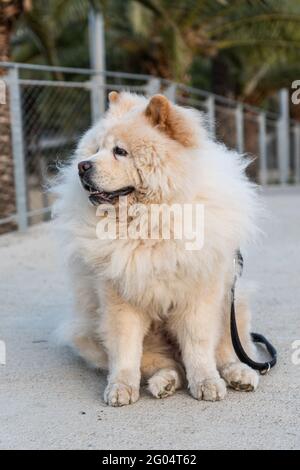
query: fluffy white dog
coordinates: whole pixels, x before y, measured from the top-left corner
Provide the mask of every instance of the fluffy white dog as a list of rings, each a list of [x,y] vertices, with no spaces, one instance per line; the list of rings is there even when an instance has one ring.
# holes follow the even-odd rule
[[[57,220],[63,233],[63,248],[68,257],[76,303],[74,314],[68,328],[70,341],[82,357],[97,367],[109,370],[108,381],[104,398],[109,405],[120,406],[132,403],[138,399],[141,378],[147,380],[150,392],[157,398],[166,397],[185,384],[196,399],[213,401],[223,399],[226,394],[226,384],[238,390],[256,390],[259,375],[246,365],[239,362],[232,348],[230,333],[230,290],[234,277],[233,260],[236,250],[254,236],[257,201],[255,187],[245,176],[246,161],[236,153],[213,141],[206,131],[198,112],[171,104],[163,95],[155,95],[150,100],[133,94],[112,92],[109,96],[110,106],[103,119],[89,130],[81,140],[71,164],[63,170],[56,207]],[[186,239],[175,237],[173,228],[168,239],[162,236],[164,221],[158,229],[159,237],[145,236],[145,216],[152,207],[199,204],[204,208],[203,245],[200,249],[187,250]],[[250,355],[254,353],[249,333],[249,314],[245,298],[239,294],[237,301],[237,319],[242,343]],[[103,228],[112,218],[119,223],[114,237],[105,237]],[[120,196],[126,197],[126,219],[122,218]],[[134,236],[124,236],[124,231],[135,226]]]

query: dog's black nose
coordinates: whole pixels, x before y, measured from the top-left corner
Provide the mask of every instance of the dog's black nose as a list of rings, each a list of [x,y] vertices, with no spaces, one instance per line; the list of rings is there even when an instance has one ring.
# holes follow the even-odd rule
[[[88,161],[82,161],[78,163],[78,167],[79,175],[81,176],[88,170],[92,167],[92,162]]]

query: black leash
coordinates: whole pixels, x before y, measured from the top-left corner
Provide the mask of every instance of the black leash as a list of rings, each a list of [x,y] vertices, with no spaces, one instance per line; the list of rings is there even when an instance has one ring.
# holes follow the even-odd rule
[[[269,362],[260,363],[253,360],[248,356],[243,347],[240,340],[236,321],[235,306],[235,286],[237,277],[241,276],[243,268],[243,258],[240,251],[238,251],[234,260],[235,264],[235,276],[233,284],[231,290],[231,332],[232,343],[236,354],[240,361],[248,365],[252,368],[259,371],[263,375],[267,373],[273,367],[274,367],[277,361],[277,352],[275,348],[263,335],[256,333],[251,333],[252,340],[256,343],[264,344],[271,358]]]

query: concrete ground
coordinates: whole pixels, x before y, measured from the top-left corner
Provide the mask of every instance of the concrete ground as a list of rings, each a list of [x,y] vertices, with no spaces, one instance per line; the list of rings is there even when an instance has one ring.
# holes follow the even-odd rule
[[[57,347],[51,336],[59,322],[72,307],[71,296],[50,229],[52,224],[36,225],[26,235],[14,234],[0,237],[0,340],[5,341],[7,350],[7,365],[0,365],[0,448],[9,449],[191,449],[294,449],[300,447],[300,366],[292,363],[292,342],[300,338],[300,216],[300,190],[272,188],[266,192],[265,199],[270,218],[264,223],[267,236],[259,248],[255,248],[247,258],[245,276],[255,280],[261,286],[254,299],[254,329],[267,335],[277,346],[279,353],[279,364],[268,376],[262,377],[258,390],[254,393],[229,392],[225,400],[217,403],[197,402],[184,390],[165,400],[156,400],[143,391],[141,398],[135,405],[119,408],[110,408],[103,403],[102,396],[106,381],[104,375],[89,368],[66,347]]]

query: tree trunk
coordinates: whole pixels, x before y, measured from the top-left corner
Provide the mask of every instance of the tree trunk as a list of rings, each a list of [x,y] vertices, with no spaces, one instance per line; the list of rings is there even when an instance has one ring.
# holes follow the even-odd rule
[[[6,88],[5,99],[5,103],[0,104],[0,220],[10,216],[16,213],[16,203],[14,179],[14,167],[12,155],[11,130],[11,124],[9,102],[8,90]],[[14,23],[23,11],[23,1],[19,0],[9,1],[11,0],[0,0],[0,61],[10,61],[10,39]],[[16,229],[16,222],[8,222],[4,224],[0,224],[0,234]],[[3,76],[7,73],[7,69],[0,68],[0,80],[3,80]]]
[[[0,105],[0,220],[8,217],[16,213],[15,189],[14,186],[14,172],[11,141],[11,130],[10,115],[8,101],[8,93],[6,93],[6,103]],[[0,234],[17,228],[15,222],[11,221],[4,224],[0,224]]]

